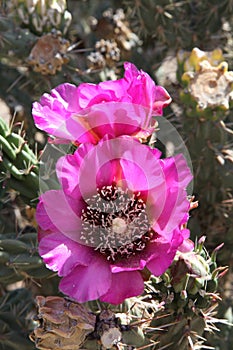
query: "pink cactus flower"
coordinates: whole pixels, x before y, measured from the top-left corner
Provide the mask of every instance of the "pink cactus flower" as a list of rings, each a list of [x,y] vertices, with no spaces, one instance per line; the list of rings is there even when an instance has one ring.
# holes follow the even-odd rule
[[[165,89],[160,86],[156,86],[154,82],[147,73],[138,70],[132,63],[126,62],[124,65],[125,71],[124,78],[113,81],[107,81],[97,84],[83,83],[78,86],[66,83],[60,85],[52,90],[50,94],[46,93],[41,97],[40,102],[34,102],[32,112],[36,126],[41,129],[52,135],[65,140],[78,143],[90,142],[95,144],[107,134],[113,137],[124,135],[129,135],[138,138],[147,138],[153,131],[154,121],[151,116],[161,116],[164,108],[171,102],[171,98]]]
[[[171,264],[177,250],[189,236],[189,230],[185,228],[190,204],[187,198],[186,187],[193,177],[182,155],[160,160],[161,153],[157,150],[151,148],[128,136],[113,138],[108,136],[100,140],[96,146],[90,143],[82,144],[74,154],[65,156],[59,159],[56,170],[62,189],[47,191],[41,195],[36,214],[39,227],[39,252],[48,268],[57,272],[61,279],[59,287],[62,292],[80,302],[98,299],[105,302],[116,304],[123,302],[126,298],[139,295],[144,291],[144,284],[142,272],[146,267],[152,274],[157,276],[162,274]]]

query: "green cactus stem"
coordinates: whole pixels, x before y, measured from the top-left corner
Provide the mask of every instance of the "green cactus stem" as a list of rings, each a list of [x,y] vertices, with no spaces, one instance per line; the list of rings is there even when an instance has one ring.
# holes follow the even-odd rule
[[[0,119],[0,150],[1,154],[0,167],[1,181],[3,182],[3,186],[9,188],[13,189],[19,192],[28,204],[35,205],[39,189],[39,162],[37,157],[29,147],[25,138],[22,134],[13,132],[11,128],[10,129],[1,117]]]
[[[155,349],[167,349],[171,350],[178,345],[181,350],[205,348],[205,332],[213,332],[216,328],[216,323],[227,323],[226,320],[219,320],[215,317],[215,313],[218,303],[221,299],[217,291],[219,278],[223,276],[227,271],[227,267],[217,267],[216,260],[216,254],[218,247],[210,256],[203,245],[204,237],[199,240],[193,252],[177,253],[176,257],[170,268],[160,278],[153,278],[148,284],[149,290],[154,291],[154,298],[164,303],[164,309],[156,314],[150,326],[154,327],[153,338],[159,342]]]

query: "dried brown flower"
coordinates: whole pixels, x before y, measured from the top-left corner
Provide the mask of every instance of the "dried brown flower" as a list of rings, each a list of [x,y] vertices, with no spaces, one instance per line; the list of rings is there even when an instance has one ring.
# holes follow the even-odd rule
[[[70,45],[68,41],[61,37],[60,33],[55,31],[54,33],[47,34],[38,39],[29,56],[27,60],[28,64],[32,66],[34,71],[39,72],[44,75],[52,74],[53,76],[56,72],[61,70],[63,64],[67,63],[69,60],[67,56],[66,57],[67,50]]]
[[[101,22],[103,27],[104,22],[105,23],[107,27],[107,23],[109,29],[111,25],[111,31],[109,30],[108,32],[108,36],[104,37],[105,38],[112,39],[116,41],[119,48],[124,50],[129,51],[135,46],[140,43],[140,41],[138,37],[135,33],[134,34],[130,28],[129,23],[126,19],[124,11],[120,8],[115,11],[115,12],[110,8],[103,13],[103,19],[99,21]]]
[[[63,298],[54,296],[45,297],[41,296],[37,296],[36,300],[38,307],[38,319],[40,323],[39,327],[34,330],[30,337],[31,340],[35,342],[36,348],[44,350],[58,350],[62,349],[67,350],[78,349],[85,340],[86,336],[90,333],[94,331],[96,318],[93,314],[88,311],[85,306],[77,303],[71,302]]]
[[[103,16],[98,21],[95,17],[90,18],[91,23],[90,24],[91,28],[95,31],[97,36],[100,40],[96,42],[95,48],[95,52],[92,52],[87,58],[88,65],[90,69],[101,69],[104,67],[115,67],[117,62],[121,59],[129,60],[130,51],[134,46],[142,44],[141,43],[137,35],[130,29],[128,21],[126,19],[123,9],[118,9],[114,12],[111,8],[103,12]]]

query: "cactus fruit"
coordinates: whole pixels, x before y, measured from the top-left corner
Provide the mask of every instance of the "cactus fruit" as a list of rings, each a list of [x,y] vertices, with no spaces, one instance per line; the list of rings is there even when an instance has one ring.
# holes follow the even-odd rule
[[[200,63],[203,61],[207,61],[213,66],[218,66],[224,59],[223,53],[221,49],[217,48],[212,51],[203,51],[196,47],[194,48],[193,48],[191,52],[186,51],[182,50],[178,51],[177,56],[178,67],[179,66],[181,66],[181,70],[186,72],[189,71],[198,71],[200,67]]]
[[[188,84],[189,92],[192,97],[197,103],[197,110],[204,110],[208,108],[213,109],[218,109],[228,110],[231,102],[233,98],[233,93],[232,89],[233,83],[233,72],[228,72],[228,66],[226,62],[222,62],[216,67],[211,65],[208,60],[204,60],[199,62],[198,69],[195,73],[193,72],[185,72],[182,77],[182,80]]]

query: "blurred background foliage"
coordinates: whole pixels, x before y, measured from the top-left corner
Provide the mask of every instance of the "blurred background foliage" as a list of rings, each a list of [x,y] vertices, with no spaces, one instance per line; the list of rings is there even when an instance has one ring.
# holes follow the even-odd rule
[[[219,307],[219,315],[233,322],[233,209],[233,146],[233,71],[233,0],[188,0],[184,1],[162,0],[120,0],[93,1],[89,0],[7,0],[0,3],[0,123],[0,331],[0,349],[18,349],[17,344],[22,344],[22,349],[33,349],[34,345],[25,336],[35,325],[28,320],[33,313],[33,297],[39,294],[56,296],[58,278],[45,268],[36,250],[36,224],[34,216],[39,184],[38,172],[40,151],[44,148],[47,139],[45,134],[35,128],[31,114],[32,102],[39,99],[41,95],[61,83],[68,82],[79,85],[82,81],[95,83],[108,79],[119,79],[123,73],[123,62],[128,60],[148,73],[159,84],[165,86],[174,101],[165,111],[165,116],[177,129],[182,136],[191,156],[194,174],[194,195],[200,206],[192,212],[189,225],[193,239],[202,235],[207,235],[207,247],[211,252],[218,244],[225,243],[218,255],[219,264],[229,266],[229,272],[222,280],[219,288],[223,299]],[[210,337],[209,344],[220,350],[230,350],[233,338],[228,326],[222,326],[222,331]],[[166,154],[166,145],[161,145]]]

